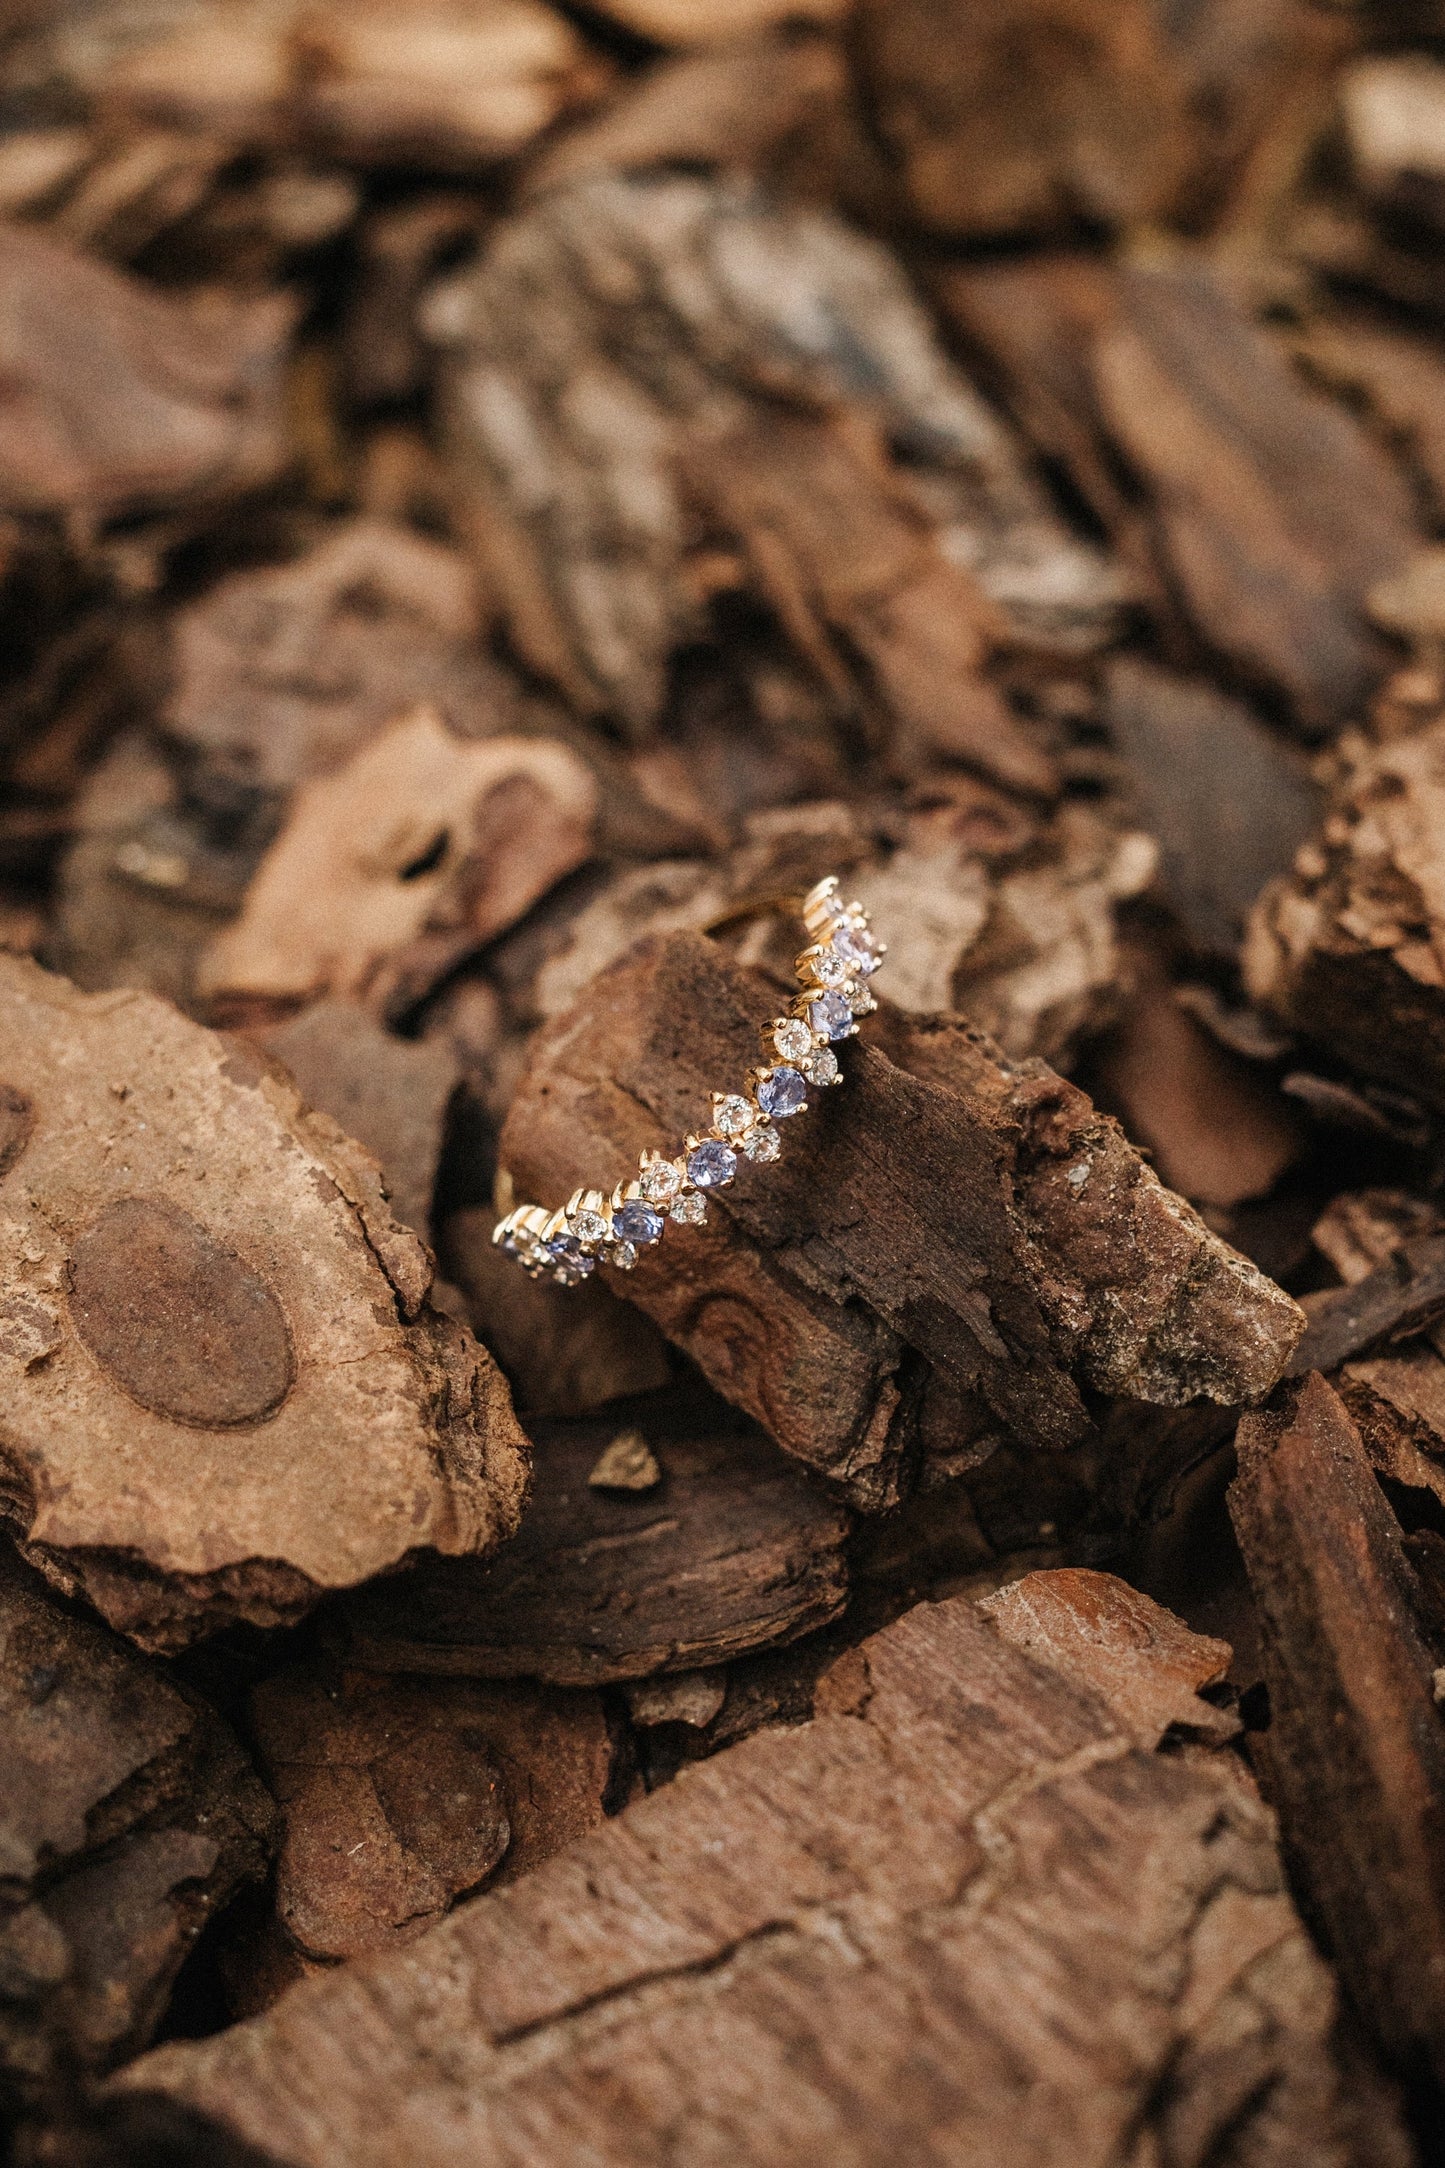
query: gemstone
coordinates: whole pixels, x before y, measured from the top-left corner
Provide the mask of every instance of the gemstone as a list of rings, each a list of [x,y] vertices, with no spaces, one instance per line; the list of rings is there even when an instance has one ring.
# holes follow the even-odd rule
[[[798,1069],[783,1065],[758,1081],[756,1092],[759,1108],[774,1119],[790,1116],[801,1110],[806,1103],[806,1084]]]
[[[817,1086],[826,1086],[835,1082],[839,1074],[839,1063],[830,1048],[824,1047],[810,1054],[801,1065],[807,1080]]]
[[[674,1163],[660,1160],[651,1164],[642,1172],[639,1185],[644,1197],[653,1203],[664,1204],[674,1198],[682,1185],[682,1170]]]
[[[843,957],[832,949],[824,949],[820,953],[807,957],[807,968],[815,981],[825,987],[840,985],[849,975],[850,965]]]
[[[808,1003],[808,1018],[816,1035],[829,1040],[841,1038],[848,1033],[852,1024],[852,1010],[846,996],[839,990],[829,990]]]
[[[733,1179],[737,1169],[737,1154],[719,1139],[705,1138],[688,1153],[687,1173],[698,1189],[724,1185]]]
[[[613,1216],[613,1232],[627,1243],[647,1245],[656,1242],[663,1234],[664,1222],[661,1214],[645,1201],[636,1199],[627,1201],[615,1208]]]
[[[609,1233],[607,1219],[595,1211],[583,1209],[572,1215],[568,1222],[569,1231],[581,1242],[591,1244],[605,1241]]]
[[[786,1061],[797,1061],[811,1049],[812,1035],[806,1023],[796,1017],[777,1021],[773,1031],[773,1044],[780,1057]]]
[[[844,923],[835,928],[832,938],[832,947],[846,964],[865,974],[870,974],[878,969],[881,962],[876,938],[866,925]]]
[[[706,1218],[706,1208],[704,1199],[695,1193],[687,1193],[675,1199],[670,1209],[670,1216],[676,1223],[702,1225]]]
[[[750,1127],[754,1119],[754,1111],[748,1101],[739,1094],[724,1096],[716,1104],[714,1126],[722,1136],[737,1136]]]
[[[844,990],[852,1013],[855,1017],[872,1012],[877,1006],[876,1001],[864,984],[855,981]]]
[[[637,1248],[627,1240],[613,1246],[609,1256],[609,1262],[619,1269],[629,1270],[636,1266],[637,1258]]]
[[[780,1139],[776,1131],[770,1127],[759,1124],[742,1140],[742,1149],[751,1160],[761,1163],[770,1163],[778,1158],[780,1151]]]
[[[596,1260],[582,1249],[576,1238],[568,1232],[552,1238],[544,1246],[544,1254],[551,1262],[559,1278],[565,1281],[588,1276],[594,1269]]]

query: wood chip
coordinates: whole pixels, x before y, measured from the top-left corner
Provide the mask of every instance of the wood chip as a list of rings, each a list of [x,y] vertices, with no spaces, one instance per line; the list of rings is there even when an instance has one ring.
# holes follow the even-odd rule
[[[0,1933],[5,1995],[0,2003],[0,2092],[32,2097],[77,2071],[95,2073],[143,2046],[161,2017],[171,1985],[196,1936],[244,1880],[261,1876],[272,1845],[274,1809],[235,1739],[214,1714],[114,1636],[57,1603],[40,1581],[8,1553],[0,1556],[0,1840],[3,1851]]]
[[[27,963],[0,958],[0,1069],[31,1124],[0,1191],[7,1226],[0,1351],[7,1375],[6,1510],[33,1560],[147,1647],[174,1647],[235,1618],[268,1624],[297,1617],[324,1589],[348,1586],[421,1550],[484,1550],[517,1525],[527,1457],[500,1374],[464,1330],[425,1307],[431,1260],[384,1207],[376,1164],[245,1050],[188,1022],[150,995],[85,996]]]
[[[634,1429],[618,1433],[597,1460],[587,1478],[589,1485],[602,1490],[640,1491],[653,1489],[662,1480],[662,1471],[642,1432]]]
[[[589,1479],[613,1433],[600,1422],[534,1425],[538,1445],[535,1487],[519,1533],[490,1566],[428,1566],[359,1594],[346,1611],[353,1660],[386,1668],[488,1677],[528,1676],[572,1687],[690,1669],[796,1637],[837,1617],[846,1598],[848,1514],[762,1437],[712,1407],[686,1428],[676,1417],[649,1441],[662,1480],[645,1490],[601,1489]]]
[[[405,2152],[421,2168],[470,2154],[537,2159],[584,2152],[599,2164],[660,2158],[683,2126],[693,2152],[768,2162],[916,2156],[1057,2159],[1059,2141],[1101,2163],[1122,2163],[1187,2128],[1193,2156],[1274,2164],[1312,2157],[1401,2168],[1410,2156],[1387,2093],[1331,2044],[1338,2011],[1330,1980],[1287,1898],[1268,1813],[1220,1768],[1141,1752],[1095,1697],[1004,1642],[963,1599],[917,1609],[854,1651],[821,1683],[813,1722],[758,1734],[666,1786],[511,1891],[481,1898],[395,1956],[296,1990],[271,2015],[210,2041],[173,2043],[136,2063],[120,2082],[136,2100],[167,2101],[290,2168],[368,2168]],[[1244,2053],[1254,2082],[1220,2091],[1220,2057]],[[1139,1947],[1150,1951],[1147,1989],[1138,1982]]]
[[[1411,1618],[1412,1578],[1401,1551],[1399,1531],[1376,1485],[1357,1432],[1336,1395],[1313,1373],[1286,1409],[1245,1417],[1238,1436],[1239,1470],[1229,1501],[1259,1612],[1271,1715],[1267,1743],[1269,1782],[1291,1847],[1344,1978],[1397,2066],[1411,2075],[1445,2069],[1445,1862],[1436,1804],[1445,1793],[1445,1742],[1432,1697],[1433,1662]]]

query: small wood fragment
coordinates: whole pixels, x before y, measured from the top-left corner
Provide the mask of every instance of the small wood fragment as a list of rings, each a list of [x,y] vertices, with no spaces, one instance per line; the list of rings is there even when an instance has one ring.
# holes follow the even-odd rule
[[[662,1479],[662,1471],[642,1432],[636,1428],[618,1433],[599,1457],[588,1475],[589,1486],[603,1490],[644,1491],[652,1488]]]

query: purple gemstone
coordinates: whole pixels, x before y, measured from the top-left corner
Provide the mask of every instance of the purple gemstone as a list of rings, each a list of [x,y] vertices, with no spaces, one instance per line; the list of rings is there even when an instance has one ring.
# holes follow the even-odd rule
[[[811,1001],[808,1006],[809,1020],[815,1032],[831,1040],[846,1036],[853,1024],[852,1008],[842,991],[830,990]]]
[[[646,1245],[656,1242],[663,1233],[664,1223],[662,1215],[642,1199],[626,1201],[614,1210],[612,1224],[616,1235],[635,1244]]]
[[[568,1234],[560,1234],[545,1244],[545,1253],[562,1272],[585,1278],[595,1269],[596,1260],[581,1247],[576,1238]]]
[[[759,1082],[756,1094],[757,1102],[762,1111],[775,1119],[790,1116],[801,1110],[806,1102],[806,1087],[804,1079],[797,1070],[789,1066],[780,1066]]]
[[[718,1139],[705,1139],[688,1154],[687,1169],[689,1177],[698,1188],[708,1188],[729,1183],[734,1177],[737,1165],[737,1156],[731,1148]]]
[[[865,974],[870,974],[877,969],[880,961],[875,938],[868,928],[844,924],[834,930],[831,946],[847,962]]]

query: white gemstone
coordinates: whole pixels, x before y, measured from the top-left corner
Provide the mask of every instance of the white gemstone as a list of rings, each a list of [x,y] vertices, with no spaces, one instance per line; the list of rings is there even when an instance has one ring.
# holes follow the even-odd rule
[[[856,982],[844,988],[844,995],[854,1016],[870,1013],[877,1008],[876,1001],[864,984]]]
[[[605,1240],[609,1232],[608,1222],[603,1216],[593,1211],[583,1209],[573,1214],[568,1223],[569,1229],[580,1241],[591,1244]]]
[[[719,1134],[729,1137],[739,1136],[750,1127],[755,1117],[753,1106],[741,1095],[729,1095],[717,1101],[714,1126]]]
[[[795,1017],[778,1021],[773,1030],[773,1045],[783,1061],[797,1062],[810,1051],[812,1044],[812,1034],[805,1022]]]
[[[641,1175],[639,1185],[644,1196],[651,1202],[665,1204],[676,1196],[682,1185],[682,1170],[674,1163],[660,1160],[649,1165]]]
[[[670,1217],[677,1223],[699,1225],[705,1223],[706,1213],[705,1201],[700,1194],[688,1193],[676,1198],[671,1206]]]
[[[609,1262],[620,1269],[631,1270],[637,1262],[637,1249],[631,1242],[624,1241],[616,1245],[610,1253]]]
[[[840,985],[849,976],[850,966],[844,957],[828,948],[807,959],[808,970],[815,981],[821,986],[830,987]]]
[[[742,1149],[751,1160],[762,1163],[768,1163],[777,1159],[780,1152],[780,1139],[777,1131],[769,1126],[758,1125],[742,1142]]]
[[[808,1081],[817,1086],[825,1086],[835,1082],[839,1073],[838,1061],[831,1049],[824,1047],[810,1054],[801,1064],[802,1071]]]

